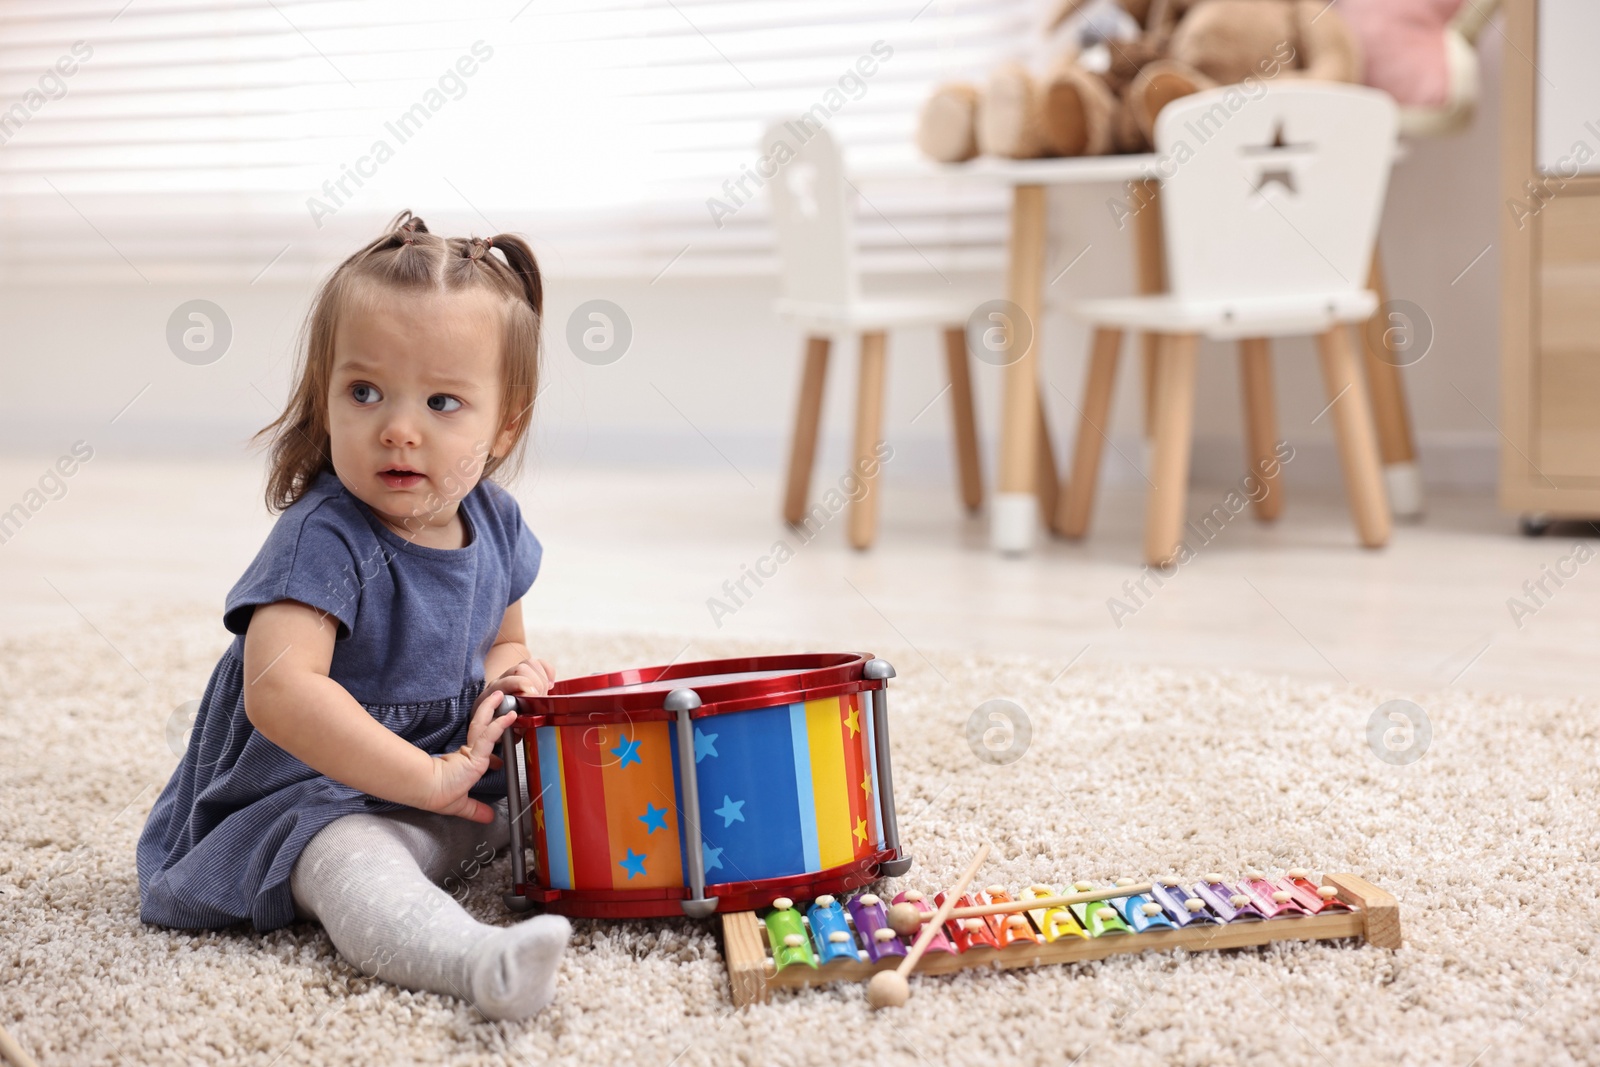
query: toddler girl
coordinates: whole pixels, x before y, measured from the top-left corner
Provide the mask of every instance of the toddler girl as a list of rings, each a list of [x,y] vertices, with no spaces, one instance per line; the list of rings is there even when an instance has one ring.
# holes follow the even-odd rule
[[[521,600],[537,574],[542,550],[511,495],[488,477],[521,453],[537,388],[542,283],[531,249],[516,236],[441,239],[404,211],[385,234],[343,262],[322,286],[305,327],[303,351],[289,408],[256,436],[271,435],[267,507],[282,512],[261,551],[226,599],[223,623],[236,637],[211,674],[183,758],[156,802],[137,846],[142,920],[179,928],[218,927],[249,919],[260,932],[315,918],[348,963],[398,985],[464,997],[490,1019],[526,1018],[549,1003],[570,926],[561,916],[539,916],[506,928],[476,922],[455,899],[486,859],[509,841],[504,770],[492,752],[513,717],[492,718],[502,694],[544,695],[554,672],[525,648]]]

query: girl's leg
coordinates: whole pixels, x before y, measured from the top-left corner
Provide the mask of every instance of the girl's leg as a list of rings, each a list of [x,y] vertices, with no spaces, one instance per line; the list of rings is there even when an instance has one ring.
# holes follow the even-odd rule
[[[537,1013],[553,999],[557,969],[571,925],[561,916],[539,916],[505,928],[475,921],[435,879],[468,881],[493,849],[484,842],[505,842],[505,831],[496,829],[505,818],[502,806],[493,825],[412,811],[349,815],[336,820],[314,836],[293,867],[289,884],[299,913],[319,920],[343,958],[363,972],[407,988],[438,992],[469,1000],[489,1019],[521,1019]]]

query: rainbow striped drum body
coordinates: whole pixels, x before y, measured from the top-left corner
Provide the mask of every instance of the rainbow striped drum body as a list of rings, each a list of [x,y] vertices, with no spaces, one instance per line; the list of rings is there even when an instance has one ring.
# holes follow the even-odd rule
[[[525,756],[505,760],[527,774],[528,818],[512,835],[532,851],[531,879],[516,870],[518,849],[513,847],[513,907],[542,904],[551,912],[594,917],[641,917],[754,907],[778,893],[803,897],[854,889],[905,866],[894,825],[888,762],[886,684],[893,671],[884,661],[857,654],[808,654],[682,664],[557,682],[547,697],[517,701],[521,711],[514,729]]]

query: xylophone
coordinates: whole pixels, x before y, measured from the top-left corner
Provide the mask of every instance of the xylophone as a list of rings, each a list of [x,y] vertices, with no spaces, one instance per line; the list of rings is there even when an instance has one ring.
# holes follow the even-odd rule
[[[1330,874],[1317,885],[1306,870],[1295,868],[1275,877],[1250,868],[1237,880],[1212,872],[1197,878],[1161,877],[1143,883],[1124,878],[1113,883],[1075,882],[1064,895],[1048,884],[1028,885],[1014,894],[999,884],[968,893],[970,878],[931,899],[917,889],[899,892],[889,901],[870,891],[847,897],[823,894],[802,907],[790,898],[777,897],[768,909],[723,914],[724,943],[735,1003],[742,1006],[767,999],[773,989],[847,981],[871,981],[874,1007],[904,1002],[904,976],[912,971],[936,975],[985,966],[1004,969],[1097,959],[1117,954],[1180,948],[1192,951],[1247,947],[1278,941],[1359,937],[1378,947],[1398,948],[1402,942],[1396,898],[1354,874]]]

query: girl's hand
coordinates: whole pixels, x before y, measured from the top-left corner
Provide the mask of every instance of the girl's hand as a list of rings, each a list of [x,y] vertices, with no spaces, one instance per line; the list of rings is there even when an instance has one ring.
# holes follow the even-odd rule
[[[508,670],[497,679],[490,683],[490,687],[500,687],[502,691],[515,696],[543,697],[547,694],[555,679],[554,669],[546,660],[530,658],[520,662]]]
[[[509,687],[497,684],[486,692],[476,707],[470,720],[467,743],[457,750],[431,760],[433,776],[424,803],[417,805],[423,810],[462,817],[478,823],[490,823],[494,815],[492,807],[466,795],[488,769],[500,767],[502,761],[492,753],[516,718],[513,713],[494,718],[495,710]]]

